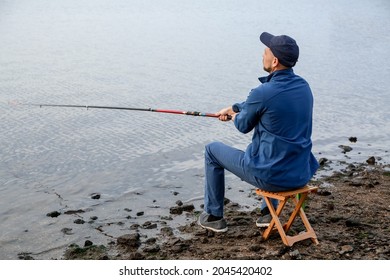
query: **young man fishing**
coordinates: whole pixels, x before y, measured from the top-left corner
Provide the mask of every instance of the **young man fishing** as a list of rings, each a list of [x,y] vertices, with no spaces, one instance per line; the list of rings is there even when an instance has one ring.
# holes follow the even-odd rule
[[[252,89],[245,101],[220,110],[217,114],[221,121],[232,120],[236,128],[243,133],[253,132],[252,141],[244,151],[231,147],[219,142],[210,143],[205,148],[205,186],[204,211],[200,216],[198,222],[201,227],[217,232],[227,232],[227,222],[223,217],[225,186],[224,170],[226,169],[248,183],[264,190],[273,191],[285,191],[300,188],[306,185],[318,168],[319,164],[311,152],[312,144],[311,139],[312,127],[313,97],[309,84],[302,78],[294,74],[292,67],[296,64],[299,54],[299,48],[294,39],[286,35],[276,36],[263,31],[259,40],[266,46],[262,59],[264,69],[270,75],[259,78],[261,84],[256,88]],[[257,227],[267,227],[271,220],[271,215],[263,198],[260,208],[262,213],[256,222]],[[273,206],[277,207],[278,200],[272,200]]]

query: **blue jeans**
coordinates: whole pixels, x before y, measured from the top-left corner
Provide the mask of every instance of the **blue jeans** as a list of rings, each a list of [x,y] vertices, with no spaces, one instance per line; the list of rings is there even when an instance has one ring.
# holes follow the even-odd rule
[[[268,184],[247,171],[244,165],[244,151],[231,147],[219,142],[213,142],[205,146],[205,186],[204,209],[208,214],[221,217],[223,216],[223,211],[225,191],[225,178],[224,173],[225,169],[237,176],[246,182],[261,189],[271,191],[284,191],[287,189],[273,185]],[[272,199],[272,205],[276,208],[279,202],[275,199]],[[263,198],[260,208],[264,209],[266,206],[265,200]]]

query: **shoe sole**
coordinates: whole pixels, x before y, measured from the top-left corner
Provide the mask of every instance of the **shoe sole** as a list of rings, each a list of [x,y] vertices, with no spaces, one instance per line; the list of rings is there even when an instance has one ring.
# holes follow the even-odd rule
[[[257,223],[256,221],[256,226],[259,228],[266,228],[271,224],[269,223]]]
[[[222,229],[217,229],[203,225],[199,222],[198,223],[202,228],[213,231],[213,232],[224,233],[222,232],[227,232],[228,230],[228,228],[227,227]]]

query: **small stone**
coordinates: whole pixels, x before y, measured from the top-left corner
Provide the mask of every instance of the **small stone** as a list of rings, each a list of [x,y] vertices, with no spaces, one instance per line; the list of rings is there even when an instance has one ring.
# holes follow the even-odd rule
[[[130,226],[130,229],[135,230],[139,228],[141,226],[138,224],[134,224]]]
[[[137,233],[133,233],[135,234],[126,234],[121,236],[117,238],[117,242],[119,245],[123,245],[131,247],[139,247],[140,245],[140,235]]]
[[[155,223],[153,223],[149,221],[146,222],[141,226],[145,229],[152,229],[157,228],[157,224]]]
[[[181,206],[183,205],[183,202],[181,200],[177,200],[179,201],[176,201],[176,205]]]
[[[62,231],[61,232],[67,235],[71,235],[72,233],[72,228],[64,228],[60,230]]]
[[[357,141],[357,137],[349,137],[349,141],[353,143],[356,143]]]
[[[48,213],[47,212],[46,216],[54,218],[59,216],[60,214],[61,216],[61,213],[57,211],[53,211]]]
[[[85,222],[85,221],[81,219],[78,219],[74,220],[74,223],[77,224],[84,224]]]
[[[143,250],[144,252],[149,253],[156,253],[160,251],[160,249],[159,245],[156,244],[151,246],[146,246]]]
[[[374,156],[372,156],[365,161],[370,165],[375,165],[376,160]]]
[[[300,250],[295,250],[289,253],[289,254],[292,259],[298,260],[302,259],[302,257],[299,251]]]
[[[89,240],[86,240],[84,244],[84,247],[88,247],[93,245],[93,242]]]
[[[191,212],[192,211],[196,208],[195,207],[193,204],[185,204],[187,205],[183,205],[182,208],[183,211]]]
[[[174,214],[178,215],[182,214],[183,210],[182,207],[177,206],[175,207],[171,207],[170,210],[170,214]]]
[[[353,150],[352,147],[344,145],[339,145],[339,149],[340,148],[343,150],[342,153],[346,153],[352,151]]]
[[[162,228],[161,228],[160,232],[164,235],[168,236],[172,236],[174,235],[173,230],[171,227],[164,227]]]
[[[101,195],[97,193],[92,193],[91,196],[92,199],[100,199]]]
[[[319,161],[320,166],[326,165],[324,164],[329,160],[326,158],[320,158]]]
[[[349,245],[344,245],[341,247],[341,251],[339,252],[341,255],[347,253],[353,252],[354,250],[353,246]]]
[[[157,239],[153,237],[148,239],[144,242],[147,244],[155,244],[157,240]]]

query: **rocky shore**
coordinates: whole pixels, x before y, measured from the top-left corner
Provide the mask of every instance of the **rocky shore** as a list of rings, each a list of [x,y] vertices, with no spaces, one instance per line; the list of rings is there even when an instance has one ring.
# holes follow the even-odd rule
[[[342,169],[320,179],[313,180],[310,184],[319,186],[319,192],[310,195],[306,205],[305,211],[318,237],[319,245],[314,245],[310,239],[296,243],[291,247],[284,246],[278,234],[274,233],[269,240],[263,241],[261,237],[262,231],[255,227],[255,221],[258,215],[257,210],[248,211],[237,203],[226,199],[225,214],[229,229],[227,233],[214,233],[201,228],[196,221],[201,211],[190,204],[186,205],[178,201],[172,205],[169,217],[161,218],[174,220],[185,215],[189,222],[176,228],[165,226],[163,220],[159,227],[159,233],[152,237],[148,236],[148,230],[158,228],[155,222],[147,222],[141,225],[133,225],[126,234],[117,237],[107,244],[93,244],[89,239],[83,244],[73,244],[68,247],[64,255],[63,259],[135,259],[139,260],[160,259],[178,260],[183,259],[264,259],[333,260],[344,259],[365,260],[390,259],[390,201],[390,165],[378,163],[376,157],[370,157],[365,162],[348,164]],[[298,218],[292,227],[291,232],[299,232],[304,229]],[[323,157],[320,161],[322,168],[326,168],[330,162]],[[342,147],[343,151],[348,152],[348,147]],[[258,199],[253,190],[253,199]]]

